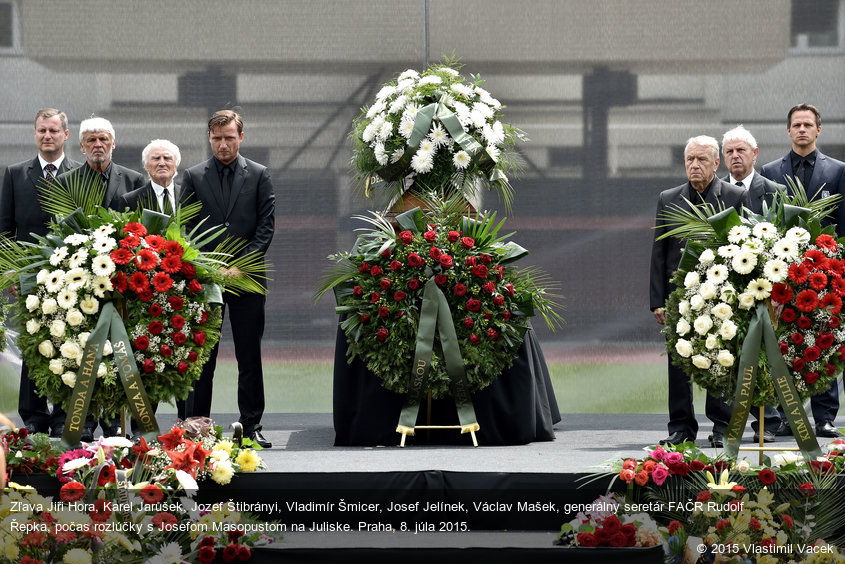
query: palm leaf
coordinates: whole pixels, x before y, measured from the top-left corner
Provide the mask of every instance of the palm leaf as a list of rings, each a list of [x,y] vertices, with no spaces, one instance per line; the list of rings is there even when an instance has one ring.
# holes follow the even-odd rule
[[[67,216],[77,209],[81,209],[85,216],[96,215],[97,209],[101,206],[106,190],[101,181],[101,176],[87,165],[80,167],[62,175],[55,180],[40,179],[37,186],[38,198],[43,210],[52,216]]]
[[[683,198],[689,207],[687,208],[678,204],[671,204],[658,215],[659,224],[669,230],[656,239],[660,240],[670,237],[674,237],[685,240],[695,240],[704,241],[714,239],[715,231],[712,225],[708,222],[708,218],[725,209],[721,201],[717,210],[711,203],[695,205],[687,199]]]
[[[564,309],[562,302],[563,296],[557,292],[561,286],[545,272],[537,267],[531,266],[515,270],[514,274],[519,281],[526,286],[533,297],[533,304],[535,311],[539,313],[549,328],[553,331],[562,326],[565,322],[559,311]]]
[[[359,272],[358,266],[353,263],[348,257],[342,257],[337,264],[332,265],[326,269],[321,279],[319,286],[314,294],[313,299],[315,303],[321,299],[327,292],[341,285]]]

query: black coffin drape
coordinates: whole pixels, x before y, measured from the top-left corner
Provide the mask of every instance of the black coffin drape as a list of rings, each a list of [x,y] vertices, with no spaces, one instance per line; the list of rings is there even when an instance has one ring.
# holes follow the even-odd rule
[[[507,445],[554,440],[553,425],[561,420],[545,360],[533,330],[529,329],[512,367],[506,370],[490,386],[472,395],[480,431],[476,435],[480,445]],[[395,432],[404,397],[383,388],[379,379],[356,358],[350,365],[347,360],[347,342],[344,333],[338,327],[334,368],[333,411],[336,446],[397,445],[401,436]],[[420,410],[417,425],[457,425],[458,420],[454,402],[450,399],[432,401],[430,414],[425,401]],[[471,444],[470,435],[462,435],[456,430],[417,430],[416,435],[408,438],[405,444]]]

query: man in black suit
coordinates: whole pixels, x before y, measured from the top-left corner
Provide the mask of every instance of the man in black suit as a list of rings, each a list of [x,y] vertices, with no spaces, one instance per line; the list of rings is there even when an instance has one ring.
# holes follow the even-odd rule
[[[792,141],[792,150],[782,158],[764,165],[761,170],[762,175],[781,184],[787,185],[787,178],[799,182],[804,186],[807,196],[811,199],[823,198],[835,194],[845,197],[845,163],[829,157],[821,153],[816,146],[817,139],[821,132],[821,118],[818,109],[809,104],[800,104],[789,109],[787,123],[787,132]],[[811,409],[815,423],[816,435],[824,437],[837,437],[841,435],[833,423],[839,408],[839,388],[835,380],[828,391],[811,398]],[[840,204],[831,219],[836,222],[836,230],[839,237],[845,236],[845,206]],[[784,416],[777,435],[792,435]]]
[[[38,150],[37,158],[12,165],[6,168],[0,195],[0,232],[19,241],[34,241],[32,234],[45,235],[50,216],[42,210],[38,197],[38,189],[45,186],[44,180],[53,182],[56,175],[72,169],[80,165],[65,156],[63,148],[69,134],[67,115],[56,109],[49,108],[38,111],[35,121],[35,140]],[[53,406],[52,412],[48,411],[47,399],[37,395],[34,383],[29,377],[27,365],[22,364],[19,395],[19,413],[26,428],[31,432],[49,432],[52,437],[61,437],[66,415],[61,406]]]
[[[114,128],[108,120],[100,117],[92,117],[81,122],[79,138],[81,151],[86,158],[86,163],[73,170],[62,175],[58,178],[60,182],[67,183],[83,174],[85,179],[94,176],[104,185],[105,191],[101,205],[113,209],[120,209],[120,196],[143,186],[145,182],[143,177],[140,173],[112,162],[112,154],[116,144]]]
[[[724,133],[722,141],[722,150],[725,164],[730,173],[721,180],[748,190],[751,211],[761,215],[764,201],[767,207],[771,207],[774,194],[778,192],[778,185],[757,173],[754,168],[759,151],[756,140],[747,129],[740,125]],[[764,409],[764,430],[763,434],[764,442],[774,442],[776,438],[776,432],[780,426],[781,418],[776,409],[767,405]],[[752,408],[751,413],[755,420],[751,424],[754,434],[753,442],[759,442],[759,409]]]
[[[213,114],[208,124],[208,136],[213,155],[211,159],[185,171],[182,184],[184,202],[200,201],[203,207],[198,217],[208,219],[205,225],[225,227],[225,234],[209,244],[208,249],[212,249],[226,237],[235,237],[248,241],[244,253],[255,251],[265,255],[274,234],[274,192],[269,171],[266,167],[240,156],[239,147],[244,138],[243,123],[240,115],[230,110],[221,110]],[[244,435],[255,440],[266,449],[272,445],[262,435],[260,422],[264,409],[263,374],[261,360],[261,340],[263,335],[265,298],[263,294],[247,293],[237,296],[225,292],[223,306],[228,308],[238,367],[238,403]],[[219,344],[213,349],[209,360],[187,401],[188,416],[209,416],[211,411],[213,379]],[[238,275],[227,271],[224,275]]]
[[[721,181],[715,175],[719,162],[719,144],[713,137],[699,136],[688,140],[684,153],[685,166],[688,180],[685,184],[661,192],[658,200],[655,236],[652,251],[650,278],[650,308],[659,324],[665,324],[664,304],[674,288],[670,281],[672,275],[679,265],[683,248],[683,240],[673,237],[656,240],[670,229],[662,218],[662,214],[677,207],[690,208],[684,199],[697,205],[704,203],[710,204],[717,211],[721,208],[735,207],[740,213],[743,206],[751,207],[747,190]],[[669,421],[668,425],[669,437],[660,442],[674,444],[695,440],[699,428],[694,414],[692,385],[690,377],[670,362],[668,369]],[[708,438],[713,447],[723,447],[723,435],[729,421],[730,409],[721,399],[707,394],[706,415],[713,423],[713,434]]]

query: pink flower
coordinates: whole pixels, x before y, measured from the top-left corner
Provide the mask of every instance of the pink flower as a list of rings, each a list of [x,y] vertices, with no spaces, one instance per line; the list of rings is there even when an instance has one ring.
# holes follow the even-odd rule
[[[663,461],[666,454],[667,454],[665,450],[662,447],[658,446],[650,453],[650,457],[658,461]]]
[[[668,464],[675,464],[679,463],[683,461],[683,453],[677,452],[667,452],[664,458],[664,462]]]
[[[667,467],[661,464],[655,465],[655,467],[651,475],[652,479],[657,486],[662,486],[666,479],[669,477],[670,473]]]

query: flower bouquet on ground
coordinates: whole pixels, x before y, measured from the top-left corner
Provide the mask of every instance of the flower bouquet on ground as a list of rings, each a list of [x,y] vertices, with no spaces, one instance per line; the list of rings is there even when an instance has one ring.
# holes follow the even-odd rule
[[[629,514],[618,511],[624,506],[615,495],[599,497],[589,506],[596,507],[595,511],[580,511],[573,520],[563,525],[555,543],[562,546],[575,547],[596,547],[600,546],[620,548],[659,546],[663,541],[655,521],[647,513]]]
[[[219,233],[219,228],[185,230],[184,223],[198,213],[198,204],[182,207],[171,217],[150,211],[118,212],[98,207],[103,191],[99,186],[51,187],[42,204],[45,210],[56,214],[47,236],[37,237],[35,243],[4,241],[0,258],[5,270],[15,271],[20,297],[14,308],[21,328],[17,343],[40,393],[69,412],[66,430],[79,429],[88,412],[99,418],[112,416],[126,406],[143,427],[152,420],[151,404],[185,398],[219,336],[221,317],[221,287],[228,291],[264,291],[256,277],[263,277],[261,260],[251,254],[235,258],[245,243],[228,240],[213,252],[201,252],[200,248]],[[236,266],[243,273],[239,278],[223,277],[220,268]]]
[[[561,323],[557,294],[550,292],[548,277],[533,267],[519,269],[511,265],[528,252],[498,233],[504,222],[496,223],[495,213],[482,221],[463,217],[459,199],[439,203],[432,198],[429,211],[415,209],[399,216],[399,233],[378,214],[357,217],[371,225],[363,229],[353,250],[329,256],[336,264],[317,293],[317,298],[333,288],[337,301],[337,312],[346,317],[340,325],[349,342],[348,359],[359,357],[387,389],[402,394],[409,392],[419,329],[425,318],[423,307],[424,295],[429,287],[444,297],[448,307],[448,320],[453,325],[469,391],[474,392],[487,386],[511,365],[528,327],[530,317],[539,313],[552,328]],[[435,398],[446,397],[452,393],[443,338],[435,338],[426,387]]]
[[[374,101],[354,122],[351,135],[354,145],[352,161],[357,183],[368,197],[377,192],[394,199],[409,190],[421,196],[433,190],[445,197],[457,192],[463,194],[469,201],[473,200],[480,185],[496,191],[508,206],[513,192],[506,174],[520,163],[514,148],[517,142],[525,139],[523,132],[501,121],[502,104],[482,88],[483,80],[476,75],[466,79],[459,72],[460,65],[454,60],[445,60],[420,73],[409,68],[379,90]]]
[[[809,202],[798,186],[794,198],[778,193],[772,207],[759,216],[749,212],[744,218],[731,209],[717,214],[713,209],[676,210],[667,214],[666,221],[675,227],[668,235],[688,239],[684,255],[673,279],[676,286],[666,304],[667,347],[673,363],[691,376],[695,382],[712,394],[736,401],[735,415],[743,429],[750,406],[785,404],[789,416],[802,401],[827,389],[845,364],[845,330],[842,325],[842,301],[845,296],[845,250],[836,240],[833,225],[822,226],[822,220],[838,202],[838,197]],[[798,416],[789,420],[792,426],[801,426]],[[800,438],[808,433],[796,428],[795,435]],[[819,455],[817,445],[811,449],[805,444],[807,450]],[[766,354],[761,354],[760,342],[765,342]]]

